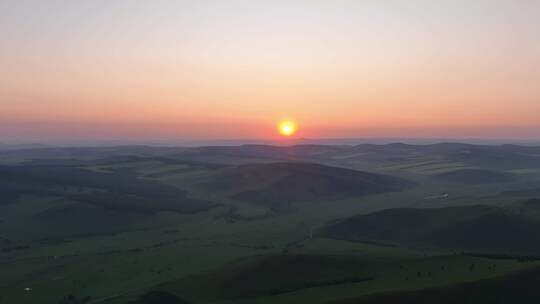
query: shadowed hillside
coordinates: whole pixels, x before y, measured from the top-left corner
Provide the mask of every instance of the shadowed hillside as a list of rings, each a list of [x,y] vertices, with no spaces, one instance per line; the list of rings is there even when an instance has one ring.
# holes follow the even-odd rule
[[[456,250],[464,250],[484,252],[505,252],[536,253],[540,252],[540,221],[527,215],[522,209],[505,208],[486,206],[469,206],[433,209],[391,209],[365,215],[359,215],[328,226],[320,230],[320,235],[332,238],[359,241],[379,242],[412,246]]]
[[[130,302],[127,304],[187,304],[189,303],[172,294],[164,292],[155,291],[145,294],[135,301]]]
[[[540,251],[540,206],[538,184],[540,180],[540,147],[484,146],[461,144],[414,145],[400,144],[376,145],[365,144],[354,146],[270,146],[256,145],[194,148],[158,147],[61,148],[0,152],[0,253],[2,265],[0,303],[134,303],[139,304],[224,303],[304,303],[321,304],[344,299],[364,300],[369,295],[427,289],[479,281],[539,266]],[[427,297],[434,304],[440,300]]]
[[[219,300],[249,298],[260,296],[272,296],[311,288],[369,281],[373,279],[374,269],[370,265],[369,260],[353,257],[335,256],[283,255],[270,255],[268,256],[257,256],[240,259],[206,275],[193,276],[160,286],[159,290],[176,293],[198,298],[203,302]]]
[[[518,271],[529,265],[538,265],[533,262],[527,263],[517,261],[512,257],[506,257],[502,259],[458,254],[439,256],[363,256],[293,254],[270,254],[241,258],[203,274],[189,276],[162,284],[150,290],[150,294],[157,292],[176,296],[193,303],[325,303],[334,300],[347,298],[346,294],[375,294],[382,291],[419,289],[425,286],[446,286],[453,283],[458,284],[465,281],[476,281]]]
[[[139,179],[131,172],[127,170],[108,173],[98,172],[66,166],[36,166],[0,166],[0,204],[13,203],[23,194],[30,194],[40,196],[52,196],[63,197],[108,209],[148,213],[163,210],[189,213],[207,210],[214,205],[201,200],[194,200],[186,197],[187,193],[177,188],[152,181]]]
[[[229,170],[218,176],[211,182],[205,185],[206,188],[231,193],[231,197],[236,199],[265,205],[276,211],[286,210],[291,202],[333,200],[402,190],[413,185],[412,183],[395,177],[309,163],[270,163],[268,164],[260,164],[239,166]]]
[[[447,182],[465,184],[483,184],[512,182],[515,178],[512,174],[501,172],[487,170],[471,169],[464,169],[438,174],[433,177],[438,180]]]
[[[354,299],[332,302],[334,304],[430,304],[434,303],[443,304],[487,304],[506,303],[535,304],[540,302],[540,295],[537,288],[540,284],[540,269],[536,268],[531,270],[496,278],[438,288],[381,294]]]

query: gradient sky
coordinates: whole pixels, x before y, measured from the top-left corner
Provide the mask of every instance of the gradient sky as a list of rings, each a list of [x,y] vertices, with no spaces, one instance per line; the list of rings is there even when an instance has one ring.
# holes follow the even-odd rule
[[[49,1],[1,0],[0,8],[0,140],[99,139],[234,138],[272,138],[276,136],[275,125],[279,119],[290,118],[299,122],[299,137],[441,137],[540,138],[540,0],[481,1],[387,0],[268,1],[200,0],[187,1],[135,0]]]

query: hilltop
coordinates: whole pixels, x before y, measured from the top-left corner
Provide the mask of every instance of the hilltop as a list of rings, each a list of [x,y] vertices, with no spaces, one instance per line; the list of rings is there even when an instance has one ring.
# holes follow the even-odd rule
[[[280,162],[237,166],[224,171],[216,176],[209,182],[204,185],[206,189],[227,192],[233,199],[252,202],[265,205],[276,211],[284,209],[292,202],[335,200],[402,190],[414,184],[402,179],[390,176],[334,167],[311,163],[291,162]]]

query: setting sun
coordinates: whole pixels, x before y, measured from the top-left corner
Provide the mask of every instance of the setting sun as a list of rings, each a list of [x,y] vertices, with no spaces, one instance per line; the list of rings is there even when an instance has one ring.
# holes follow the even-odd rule
[[[287,120],[283,121],[281,121],[278,125],[278,129],[280,134],[283,136],[291,136],[295,134],[297,129],[297,127],[295,123],[291,121]]]

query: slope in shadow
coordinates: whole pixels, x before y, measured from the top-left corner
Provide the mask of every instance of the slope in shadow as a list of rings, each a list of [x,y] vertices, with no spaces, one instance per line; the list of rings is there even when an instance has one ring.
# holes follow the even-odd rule
[[[369,281],[373,279],[374,274],[369,261],[361,258],[340,256],[306,255],[298,255],[276,254],[277,255],[256,256],[240,259],[204,275],[195,275],[161,285],[157,290],[181,295],[187,299],[196,298],[205,302],[225,300],[255,298],[261,296],[272,296],[311,288]]]
[[[540,268],[496,278],[438,288],[382,294],[335,302],[334,304],[430,304],[434,303],[443,304],[499,304],[508,303],[531,304],[540,303],[540,293],[538,293],[538,286],[540,286]]]
[[[285,211],[290,207],[290,203],[295,202],[330,200],[344,199],[357,196],[361,196],[403,190],[414,184],[402,179],[390,176],[352,170],[310,163],[288,163],[277,163],[246,165],[229,170],[218,176],[211,182],[205,185],[207,189],[229,192],[234,199],[256,203],[264,205],[275,211]]]
[[[520,208],[487,206],[472,206],[429,209],[391,209],[364,215],[355,216],[336,223],[330,224],[318,231],[318,235],[331,238],[358,241],[378,242],[426,248],[488,252],[511,253],[540,253],[540,220],[523,211],[527,204],[521,204]]]
[[[509,173],[496,171],[476,169],[463,169],[454,171],[442,173],[432,176],[437,180],[453,183],[466,184],[484,184],[501,183],[512,182],[517,178],[515,176]]]

